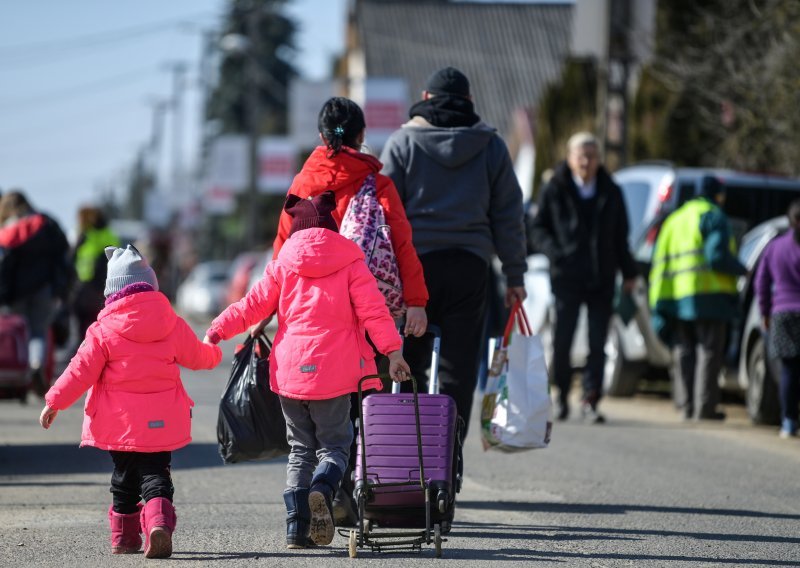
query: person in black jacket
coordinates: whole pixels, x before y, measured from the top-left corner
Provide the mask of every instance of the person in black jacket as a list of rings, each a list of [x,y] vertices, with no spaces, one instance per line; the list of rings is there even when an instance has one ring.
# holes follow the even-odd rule
[[[628,218],[621,191],[601,165],[597,140],[591,133],[581,132],[572,136],[567,143],[568,159],[556,167],[553,177],[542,189],[537,213],[531,224],[531,241],[538,251],[544,253],[550,261],[550,278],[555,301],[556,320],[554,326],[552,372],[554,381],[559,391],[557,419],[566,420],[569,414],[568,398],[572,377],[570,353],[581,305],[585,304],[588,312],[589,354],[583,377],[582,414],[597,423],[604,422],[604,417],[596,410],[601,397],[605,359],[604,348],[611,316],[617,271],[621,270],[624,279],[623,290],[630,294],[635,284],[636,267],[628,245]]]
[[[59,300],[65,302],[70,274],[68,259],[69,243],[58,223],[47,215],[35,211],[22,192],[13,190],[4,194],[0,200],[0,306],[7,306],[14,312],[24,316],[28,324],[30,337],[29,348],[29,363],[32,375],[34,389],[42,396],[47,389],[44,373],[44,366],[48,355],[47,334]]]

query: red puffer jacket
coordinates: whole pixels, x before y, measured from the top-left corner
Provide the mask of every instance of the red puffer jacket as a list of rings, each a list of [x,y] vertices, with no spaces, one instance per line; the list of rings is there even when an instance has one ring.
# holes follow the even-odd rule
[[[365,330],[379,351],[385,354],[402,348],[402,341],[376,282],[364,261],[364,255],[358,245],[333,231],[320,227],[295,232],[281,250],[277,259],[268,264],[264,276],[241,301],[231,305],[213,321],[207,334],[212,341],[233,337],[277,310],[278,324],[270,360],[270,386],[275,393],[290,398],[305,400],[324,400],[355,392],[361,376],[375,373],[374,351],[365,338]],[[381,381],[377,380],[365,381],[364,389],[381,388]]]
[[[184,320],[176,315],[163,293],[153,291],[133,294],[111,303],[101,311],[96,322],[89,327],[84,341],[64,372],[44,397],[47,405],[58,410],[69,408],[87,389],[81,446],[92,446],[107,450],[150,452],[171,451],[187,445],[191,440],[191,408],[194,404],[182,385],[178,365],[193,369],[211,369],[221,361],[220,347],[202,343]]]
[[[375,174],[377,195],[385,213],[386,221],[390,228],[392,244],[398,261],[398,266],[403,287],[403,297],[408,306],[426,307],[428,294],[420,261],[412,243],[412,232],[402,203],[391,179],[379,173],[382,167],[381,161],[371,156],[344,146],[336,156],[328,159],[327,148],[320,146],[314,150],[293,182],[288,192],[303,198],[317,195],[327,190],[335,192],[337,206],[332,215],[339,225],[350,201],[370,173]],[[279,221],[278,233],[273,246],[275,259],[288,236],[291,225],[291,218],[286,212],[282,212]]]

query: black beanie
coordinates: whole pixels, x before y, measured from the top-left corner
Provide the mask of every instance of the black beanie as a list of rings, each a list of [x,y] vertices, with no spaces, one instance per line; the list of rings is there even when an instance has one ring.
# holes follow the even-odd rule
[[[463,97],[470,97],[470,86],[467,77],[460,71],[452,67],[446,67],[435,72],[429,77],[426,83],[426,91],[434,95],[455,95]]]
[[[722,182],[717,177],[709,175],[707,175],[702,178],[701,185],[701,195],[709,199],[714,200],[718,194],[725,193],[726,189]]]
[[[284,211],[292,217],[292,223],[289,233],[290,237],[296,231],[313,228],[325,228],[338,233],[339,228],[331,213],[336,207],[335,197],[333,191],[326,191],[316,196],[305,199],[290,193],[284,204]]]

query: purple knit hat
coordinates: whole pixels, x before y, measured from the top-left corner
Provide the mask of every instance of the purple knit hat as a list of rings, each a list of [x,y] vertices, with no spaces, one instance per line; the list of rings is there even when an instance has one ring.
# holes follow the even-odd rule
[[[313,228],[325,228],[338,233],[339,228],[331,213],[336,207],[335,197],[333,191],[326,191],[314,197],[306,199],[290,194],[285,201],[284,210],[293,218],[289,233],[290,237],[296,231]]]

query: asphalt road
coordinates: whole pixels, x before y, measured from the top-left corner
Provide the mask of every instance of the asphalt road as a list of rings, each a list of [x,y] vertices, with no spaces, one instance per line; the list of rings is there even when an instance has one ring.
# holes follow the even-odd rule
[[[194,443],[174,454],[173,471],[178,522],[172,559],[148,561],[140,555],[110,556],[107,517],[111,463],[106,453],[90,448],[78,449],[83,407],[79,404],[59,415],[49,432],[38,427],[39,400],[26,405],[0,400],[0,566],[136,566],[168,562],[184,566],[308,566],[401,565],[612,567],[800,566],[800,442],[779,440],[775,429],[749,426],[740,407],[730,404],[725,424],[682,424],[668,399],[655,396],[603,401],[608,424],[591,426],[576,417],[555,426],[551,448],[519,454],[483,453],[474,421],[465,448],[465,484],[459,496],[454,527],[443,547],[443,558],[435,559],[432,546],[424,547],[422,553],[381,555],[360,549],[358,559],[348,558],[346,538],[337,535],[331,547],[288,552],[284,546],[284,460],[224,467],[216,451],[216,407],[230,367],[225,362],[216,371],[184,372],[185,386],[195,401]],[[231,342],[224,345],[230,362]]]

